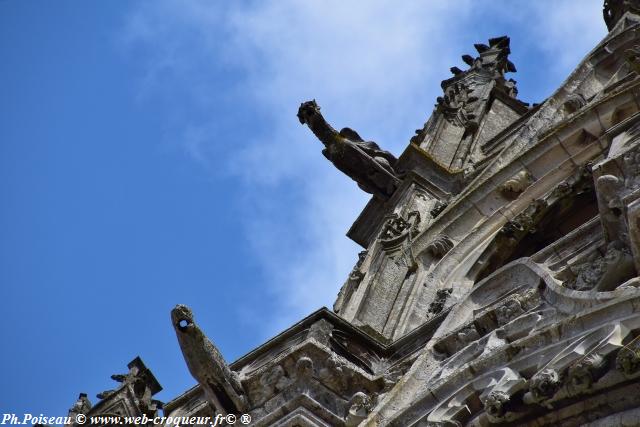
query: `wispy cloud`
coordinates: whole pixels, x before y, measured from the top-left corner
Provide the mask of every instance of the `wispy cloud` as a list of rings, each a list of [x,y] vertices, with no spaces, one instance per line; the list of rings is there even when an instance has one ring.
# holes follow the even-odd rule
[[[603,0],[557,0],[552,2],[531,2],[531,16],[539,18],[526,22],[533,22],[532,29],[533,36],[541,49],[549,54],[556,64],[555,71],[559,69],[565,72],[577,65],[578,61],[600,41],[606,33],[606,29],[603,19],[602,10]]]
[[[343,236],[368,198],[322,157],[320,144],[295,119],[298,103],[315,97],[335,127],[349,126],[399,155],[416,129],[426,120],[450,66],[459,63],[459,55],[470,50],[463,44],[464,36],[474,31],[474,18],[491,16],[519,21],[527,33],[541,41],[543,50],[565,65],[578,62],[576,46],[593,45],[590,27],[599,11],[598,6],[574,1],[501,2],[439,1],[300,2],[292,0],[240,3],[163,1],[144,5],[133,13],[124,39],[129,46],[142,46],[148,57],[147,88],[172,78],[188,79],[194,86],[193,100],[202,106],[201,123],[184,122],[183,131],[185,148],[200,162],[207,163],[208,153],[221,151],[213,146],[222,140],[235,148],[224,152],[228,172],[242,181],[245,209],[245,235],[269,278],[268,288],[277,301],[278,308],[264,331],[269,335],[322,305],[330,305],[354,261],[358,248]],[[215,89],[218,103],[233,98],[236,104],[231,122],[242,130],[219,137],[220,127],[220,112],[212,113],[211,91]],[[234,76],[223,84],[207,80],[223,73]],[[477,41],[482,41],[491,35],[482,34]]]

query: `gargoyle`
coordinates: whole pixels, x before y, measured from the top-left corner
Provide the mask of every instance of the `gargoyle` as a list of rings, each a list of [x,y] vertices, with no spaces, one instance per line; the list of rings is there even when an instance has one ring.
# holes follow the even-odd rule
[[[353,130],[349,128],[344,128],[339,132],[329,125],[320,112],[320,108],[314,100],[302,103],[299,108],[297,116],[301,124],[306,124],[324,145],[323,155],[341,171],[353,179],[362,190],[383,199],[389,198],[393,193],[400,182],[395,169],[397,159],[389,152],[381,149],[375,142],[365,141]]]
[[[244,390],[237,374],[231,370],[218,350],[194,322],[192,311],[186,305],[177,305],[171,312],[171,318],[185,361],[190,372],[203,389],[210,404],[223,414],[247,412],[247,400]]]

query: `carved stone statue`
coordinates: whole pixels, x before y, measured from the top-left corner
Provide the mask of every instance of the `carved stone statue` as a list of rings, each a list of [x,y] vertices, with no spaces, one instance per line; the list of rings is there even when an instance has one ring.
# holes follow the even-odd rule
[[[365,141],[353,130],[349,128],[344,128],[339,132],[329,125],[320,112],[320,108],[315,101],[308,101],[301,104],[297,116],[301,124],[306,124],[324,145],[323,155],[341,171],[356,181],[361,189],[382,199],[387,199],[392,195],[400,181],[395,170],[397,159],[389,152],[381,149],[375,142]]]
[[[155,394],[162,390],[162,388],[140,357],[137,357],[128,364],[129,371],[125,374],[117,374],[111,375],[111,379],[122,384],[117,389],[107,390],[97,394],[96,397],[102,401],[110,399],[117,402],[122,396],[126,396],[132,400],[138,410],[150,417],[155,417],[158,409],[163,408],[163,403],[152,398]]]
[[[244,391],[237,374],[231,370],[218,350],[194,322],[192,311],[186,305],[178,305],[171,311],[171,318],[185,361],[190,372],[204,390],[209,401],[220,413],[240,413],[246,411],[246,399]]]
[[[92,407],[90,400],[88,398],[86,393],[80,393],[78,399],[74,404],[69,410],[70,416],[80,414],[87,414]]]

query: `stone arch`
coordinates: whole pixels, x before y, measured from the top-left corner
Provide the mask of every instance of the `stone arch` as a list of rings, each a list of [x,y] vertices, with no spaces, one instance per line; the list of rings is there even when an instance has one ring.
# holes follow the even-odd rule
[[[531,256],[592,219],[598,214],[598,206],[590,168],[581,168],[574,176],[558,185],[544,198],[535,200],[512,220],[507,222],[498,232],[467,274],[467,278],[476,282],[485,278],[503,266],[517,259]]]

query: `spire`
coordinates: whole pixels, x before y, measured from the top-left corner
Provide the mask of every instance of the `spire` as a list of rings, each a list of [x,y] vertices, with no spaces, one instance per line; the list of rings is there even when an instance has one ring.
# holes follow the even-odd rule
[[[603,14],[605,22],[609,31],[615,26],[625,13],[630,12],[640,15],[640,0],[605,0],[603,10]]]
[[[465,70],[457,67],[451,67],[453,77],[442,81],[443,96],[438,97],[434,113],[422,129],[417,130],[411,142],[427,152],[438,162],[450,171],[458,171],[481,159],[481,154],[478,147],[527,111],[527,105],[517,99],[516,81],[505,77],[507,73],[516,72],[516,66],[509,60],[510,48],[510,39],[506,35],[489,39],[488,44],[480,43],[475,44],[476,55],[463,54],[462,60],[467,66]],[[489,125],[484,127],[484,132],[480,131],[482,122]],[[495,117],[501,117],[499,121],[495,121]],[[498,104],[493,103],[498,98]],[[488,123],[487,120],[496,122]]]
[[[490,39],[488,45],[480,43],[473,45],[480,56],[475,57],[467,54],[462,56],[462,60],[470,67],[465,71],[457,67],[452,67],[451,72],[455,76],[441,82],[441,86],[445,95],[437,98],[437,112],[441,113],[450,121],[456,121],[464,127],[473,131],[477,129],[481,106],[483,101],[480,96],[473,96],[478,86],[493,82],[493,86],[514,99],[517,95],[516,83],[513,79],[506,80],[504,77],[507,72],[516,72],[516,67],[508,58],[510,52],[510,39],[506,35]]]
[[[506,72],[517,72],[514,64],[507,58],[510,53],[510,38],[505,36],[489,39],[489,45],[478,43],[474,46],[480,56],[476,57],[467,54],[462,56],[462,60],[470,67],[465,71],[461,70],[457,67],[452,67],[451,70],[455,77],[449,80],[445,80],[442,84],[443,88],[451,80],[457,80],[474,70],[478,71],[482,70],[487,71],[493,74],[494,78],[503,77]]]

